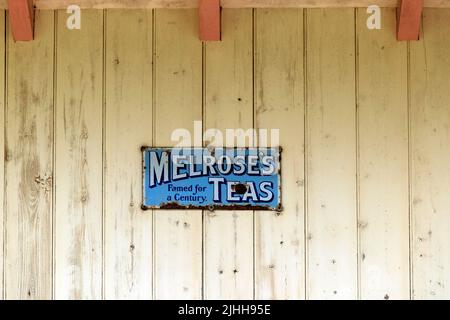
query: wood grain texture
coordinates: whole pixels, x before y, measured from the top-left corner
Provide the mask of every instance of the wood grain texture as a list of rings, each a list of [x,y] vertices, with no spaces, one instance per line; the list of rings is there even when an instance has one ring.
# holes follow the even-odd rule
[[[4,238],[5,231],[4,226],[4,220],[6,217],[4,202],[5,181],[4,176],[5,155],[4,151],[5,135],[5,95],[5,77],[0,77],[0,88],[4,89],[0,91],[0,253],[0,300],[4,298],[4,277],[3,275],[5,258],[4,251],[5,247]],[[5,57],[5,11],[0,11],[0,57]],[[0,60],[0,74],[5,74],[5,59]]]
[[[398,7],[398,0],[221,0],[221,6],[224,8],[250,8],[254,7],[259,8],[315,8],[338,7],[367,7],[371,5],[377,5],[381,7]],[[34,0],[36,7],[40,9],[64,9],[76,2],[81,8],[98,8],[96,9],[111,8],[121,9],[138,8],[197,8],[199,4],[199,0],[100,0]],[[424,0],[424,7],[446,8],[450,7],[449,1],[445,0]],[[7,9],[7,0],[0,0],[0,9]]]
[[[56,193],[56,205],[55,278],[56,276],[55,293],[57,299],[100,299],[102,295],[102,168],[102,108],[103,86],[103,11],[83,11],[82,29],[73,31],[67,29],[65,23],[67,15],[64,11],[58,11],[57,85],[56,100],[56,171],[55,175]]]
[[[449,234],[450,146],[450,50],[448,46],[450,10],[425,9],[421,41],[408,44],[395,41],[395,9],[382,10],[382,30],[367,30],[365,9],[358,9],[355,33],[354,9],[291,9],[223,10],[223,42],[202,45],[198,38],[197,10],[159,10],[152,11],[107,11],[105,21],[102,11],[82,11],[82,30],[66,30],[66,12],[37,11],[36,41],[15,44],[9,31],[0,33],[0,55],[6,51],[6,67],[0,58],[0,74],[7,74],[0,81],[0,126],[0,228],[5,236],[0,238],[0,299],[101,299],[148,299],[253,298],[260,299],[331,299],[335,298],[390,299],[428,299],[449,298],[450,272]],[[206,127],[279,128],[282,148],[282,186],[284,211],[280,216],[269,212],[225,212],[202,215],[201,211],[171,211],[141,212],[141,145],[172,146],[171,133],[175,128],[186,128],[193,134],[193,121],[204,119]],[[4,12],[0,12],[0,32],[4,26]]]
[[[258,9],[256,13],[255,32],[256,36],[255,55],[255,87],[256,109],[255,119],[257,129],[279,129],[280,141],[282,148],[282,199],[284,210],[281,214],[260,211],[255,213],[255,295],[257,299],[303,299],[305,290],[304,227],[304,110],[303,25],[303,10],[278,10]]]
[[[323,10],[319,9],[307,11],[307,171],[307,252],[308,256],[307,275],[307,297],[311,299],[354,299],[357,295],[357,261],[356,200],[356,145],[355,96],[355,50],[354,9]]]
[[[369,30],[366,25],[367,15],[365,10],[361,9],[357,11],[358,75],[358,117],[359,143],[358,147],[359,175],[359,226],[360,249],[359,255],[360,275],[360,298],[365,299],[409,299],[409,206],[408,171],[408,120],[407,75],[407,45],[403,42],[398,42],[391,30],[396,25],[396,11],[392,9],[382,9],[382,30]]]
[[[450,48],[447,44],[450,27],[448,22],[450,18],[450,11],[430,9],[424,11],[423,22],[423,32],[421,40],[410,45],[410,89],[411,117],[410,121],[411,139],[411,193],[412,229],[413,299],[448,299],[450,295],[449,291],[450,281],[450,253],[448,246],[450,239],[450,217],[449,213],[450,203],[449,191],[450,187],[450,154],[447,149],[450,144],[450,91],[448,86],[450,70]]]
[[[215,128],[221,130],[225,135],[226,129],[241,128],[245,130],[253,129],[253,70],[252,66],[253,38],[252,9],[235,10],[225,9],[222,12],[222,41],[218,43],[207,42],[205,52],[205,74],[204,78],[205,88],[205,129]],[[204,212],[204,290],[206,299],[253,299],[253,211],[222,211],[211,212]],[[237,142],[226,140],[226,146],[235,147]]]
[[[32,43],[15,43],[10,35],[8,42],[8,83],[6,117],[6,126],[5,156],[6,182],[6,249],[5,278],[6,288],[5,299],[52,299],[52,253],[53,153],[53,87],[54,17],[53,12],[36,11],[36,30],[39,34]]]
[[[229,212],[218,212],[210,214],[205,213],[205,234],[204,238],[205,254],[205,275],[204,283],[205,299],[219,299],[223,300],[234,299],[238,300],[243,299],[253,299],[253,211],[247,211],[239,212],[231,211]]]
[[[193,134],[194,120],[202,121],[202,46],[198,38],[198,19],[196,10],[156,10],[155,15],[156,58],[155,63],[155,136],[154,143],[158,146],[170,146],[176,144],[171,139],[172,130],[179,128],[185,128]],[[178,211],[167,211],[161,210],[154,213],[154,298],[159,299],[202,299],[202,214],[200,210]],[[201,146],[201,139],[197,146]]]
[[[144,145],[151,145],[152,139],[152,11],[130,10],[123,11],[109,10],[107,14],[106,35],[106,78],[105,95],[106,99],[105,146],[105,247],[105,299],[152,299],[152,212],[145,212],[140,208],[142,195],[142,155],[139,148]]]

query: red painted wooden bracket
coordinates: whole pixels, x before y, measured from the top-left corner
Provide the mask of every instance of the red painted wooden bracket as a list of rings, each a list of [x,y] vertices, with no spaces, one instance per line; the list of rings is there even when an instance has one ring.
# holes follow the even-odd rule
[[[422,12],[423,6],[423,0],[401,0],[400,6],[397,10],[397,40],[419,40],[421,19]]]
[[[8,0],[9,15],[14,41],[29,41],[33,40],[34,32],[34,9],[33,0]]]
[[[220,0],[200,0],[199,7],[199,18],[200,36],[200,40],[205,41],[221,41],[221,30],[220,7]]]

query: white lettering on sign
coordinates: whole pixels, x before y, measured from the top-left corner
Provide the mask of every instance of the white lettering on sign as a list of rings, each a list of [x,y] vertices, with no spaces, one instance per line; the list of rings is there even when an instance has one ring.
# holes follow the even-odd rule
[[[202,155],[202,160],[196,159],[194,155],[186,155],[172,154],[167,151],[163,151],[160,156],[155,152],[150,152],[150,160],[149,177],[150,187],[165,183],[187,179],[193,177],[213,175],[241,175],[244,173],[257,176],[265,176],[274,174],[277,169],[277,163],[274,156],[265,154],[260,156],[256,155],[250,155],[246,156],[240,155],[233,157],[222,155],[217,158],[210,155]],[[246,182],[245,184],[233,181],[228,181],[223,177],[219,177],[209,176],[208,183],[213,185],[213,201],[221,201],[222,187],[226,187],[227,201],[233,202],[242,200],[246,202],[251,201],[271,201],[274,195],[270,188],[274,186],[271,182],[263,181],[258,185],[253,182]],[[179,190],[171,184],[168,184],[168,191],[173,192],[181,192],[192,191],[192,185]],[[180,196],[174,196],[176,201],[189,199],[181,199]],[[202,197],[195,197],[196,201],[203,201]],[[237,186],[241,186],[241,191],[236,190]],[[197,164],[202,163],[202,167],[197,166]],[[261,166],[258,165],[260,159]]]
[[[151,153],[150,156],[150,161],[151,165],[150,170],[150,185],[153,186],[160,183],[169,181],[169,161],[168,154],[167,152],[163,152],[161,156],[161,159],[158,159],[158,155],[155,153]]]
[[[202,163],[197,160],[193,160],[195,156],[177,155],[175,154],[171,155],[171,161],[169,161],[169,152],[164,151],[159,158],[155,152],[150,153],[150,187],[154,187],[155,185],[172,181],[182,180],[187,178],[210,174],[215,175],[219,174],[224,175],[234,174],[239,175],[246,171],[249,175],[260,175],[265,176],[274,174],[277,169],[275,158],[273,155],[266,155],[259,157],[255,155],[230,157],[228,156],[221,156],[218,160],[213,156],[207,155],[203,156],[203,167],[199,172],[195,164]],[[180,174],[181,169],[186,169],[189,165],[189,170]],[[262,169],[258,165],[258,159],[260,159],[262,164]]]

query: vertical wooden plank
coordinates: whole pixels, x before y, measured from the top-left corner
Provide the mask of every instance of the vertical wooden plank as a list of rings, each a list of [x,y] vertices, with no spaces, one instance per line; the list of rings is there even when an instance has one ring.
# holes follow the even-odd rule
[[[450,154],[448,150],[450,143],[450,92],[448,84],[450,69],[450,48],[447,44],[450,27],[450,10],[445,9],[428,9],[424,11],[422,40],[410,44],[410,99],[411,175],[412,237],[413,285],[413,298],[418,299],[450,299],[450,253],[448,246],[450,239],[450,198],[449,194],[450,186]]]
[[[282,155],[282,199],[284,210],[280,215],[272,212],[255,212],[255,295],[257,299],[303,299],[305,290],[304,229],[304,106],[303,29],[303,9],[258,9],[255,16],[256,22],[255,72],[256,124],[257,129],[280,129],[280,143],[283,148]]]
[[[139,147],[152,144],[152,10],[108,10],[106,29],[106,93],[105,154],[106,158],[105,187],[105,299],[152,299],[152,212],[143,212],[140,207],[142,191],[142,156]]]
[[[6,275],[6,299],[50,299],[52,295],[52,212],[53,170],[53,98],[54,44],[54,15],[52,11],[36,11],[37,38],[32,42],[24,43],[15,43],[10,34],[8,41],[8,84],[6,116],[6,199]]]
[[[241,128],[245,130],[253,129],[253,68],[252,9],[224,9],[222,13],[223,27],[223,36],[221,42],[206,44],[205,59],[205,127],[220,129],[225,136],[226,129]],[[205,212],[204,261],[204,275],[205,299],[253,299],[253,211],[217,211],[213,213]],[[235,143],[231,141],[226,141],[226,146],[235,147]]]
[[[359,175],[359,230],[360,246],[359,250],[360,280],[360,298],[365,299],[409,299],[409,212],[408,159],[408,114],[407,91],[407,43],[397,41],[393,32],[396,22],[396,9],[381,9],[383,28],[379,30],[369,30],[366,25],[367,15],[365,9],[358,9],[357,33],[358,53],[358,121],[359,143],[358,147]]]
[[[4,73],[5,75],[5,11],[0,9],[0,76],[0,87],[0,253],[1,251],[0,260],[0,300],[4,298],[4,279],[3,275],[5,258],[4,251],[5,247],[4,240],[5,231],[4,226],[5,213],[4,200],[4,170],[5,161],[4,163],[5,137],[4,135],[5,131],[5,92],[6,90]]]
[[[202,45],[198,38],[198,19],[197,10],[155,10],[156,59],[155,64],[155,132],[155,145],[160,146],[170,146],[175,144],[171,139],[172,131],[178,128],[186,128],[193,136],[194,120],[202,121]],[[200,210],[172,211],[158,211],[154,213],[154,298],[159,299],[202,299],[202,214]]]
[[[56,121],[56,171],[55,175],[56,195],[56,210],[55,293],[57,299],[101,299],[102,279],[102,120],[103,72],[103,12],[98,10],[87,10],[82,13],[83,18],[81,30],[68,30],[65,23],[67,16],[65,11],[58,11]]]
[[[307,126],[308,130],[307,151],[307,232],[308,244],[307,297],[311,299],[354,299],[357,295],[357,262],[356,197],[356,135],[355,106],[355,50],[354,9],[312,9],[307,11]]]

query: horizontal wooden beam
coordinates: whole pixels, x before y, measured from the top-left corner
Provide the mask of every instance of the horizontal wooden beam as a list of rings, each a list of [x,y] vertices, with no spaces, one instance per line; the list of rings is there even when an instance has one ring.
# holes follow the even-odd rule
[[[98,9],[113,8],[130,9],[171,8],[198,8],[200,0],[107,0],[34,0],[36,9],[65,9],[70,5],[76,4],[83,8]],[[221,0],[221,6],[224,8],[323,8],[354,7],[367,7],[371,5],[377,5],[381,7],[397,7],[399,0]],[[439,8],[450,8],[450,0],[424,0],[424,7]],[[0,9],[7,9],[7,0],[0,0]]]

